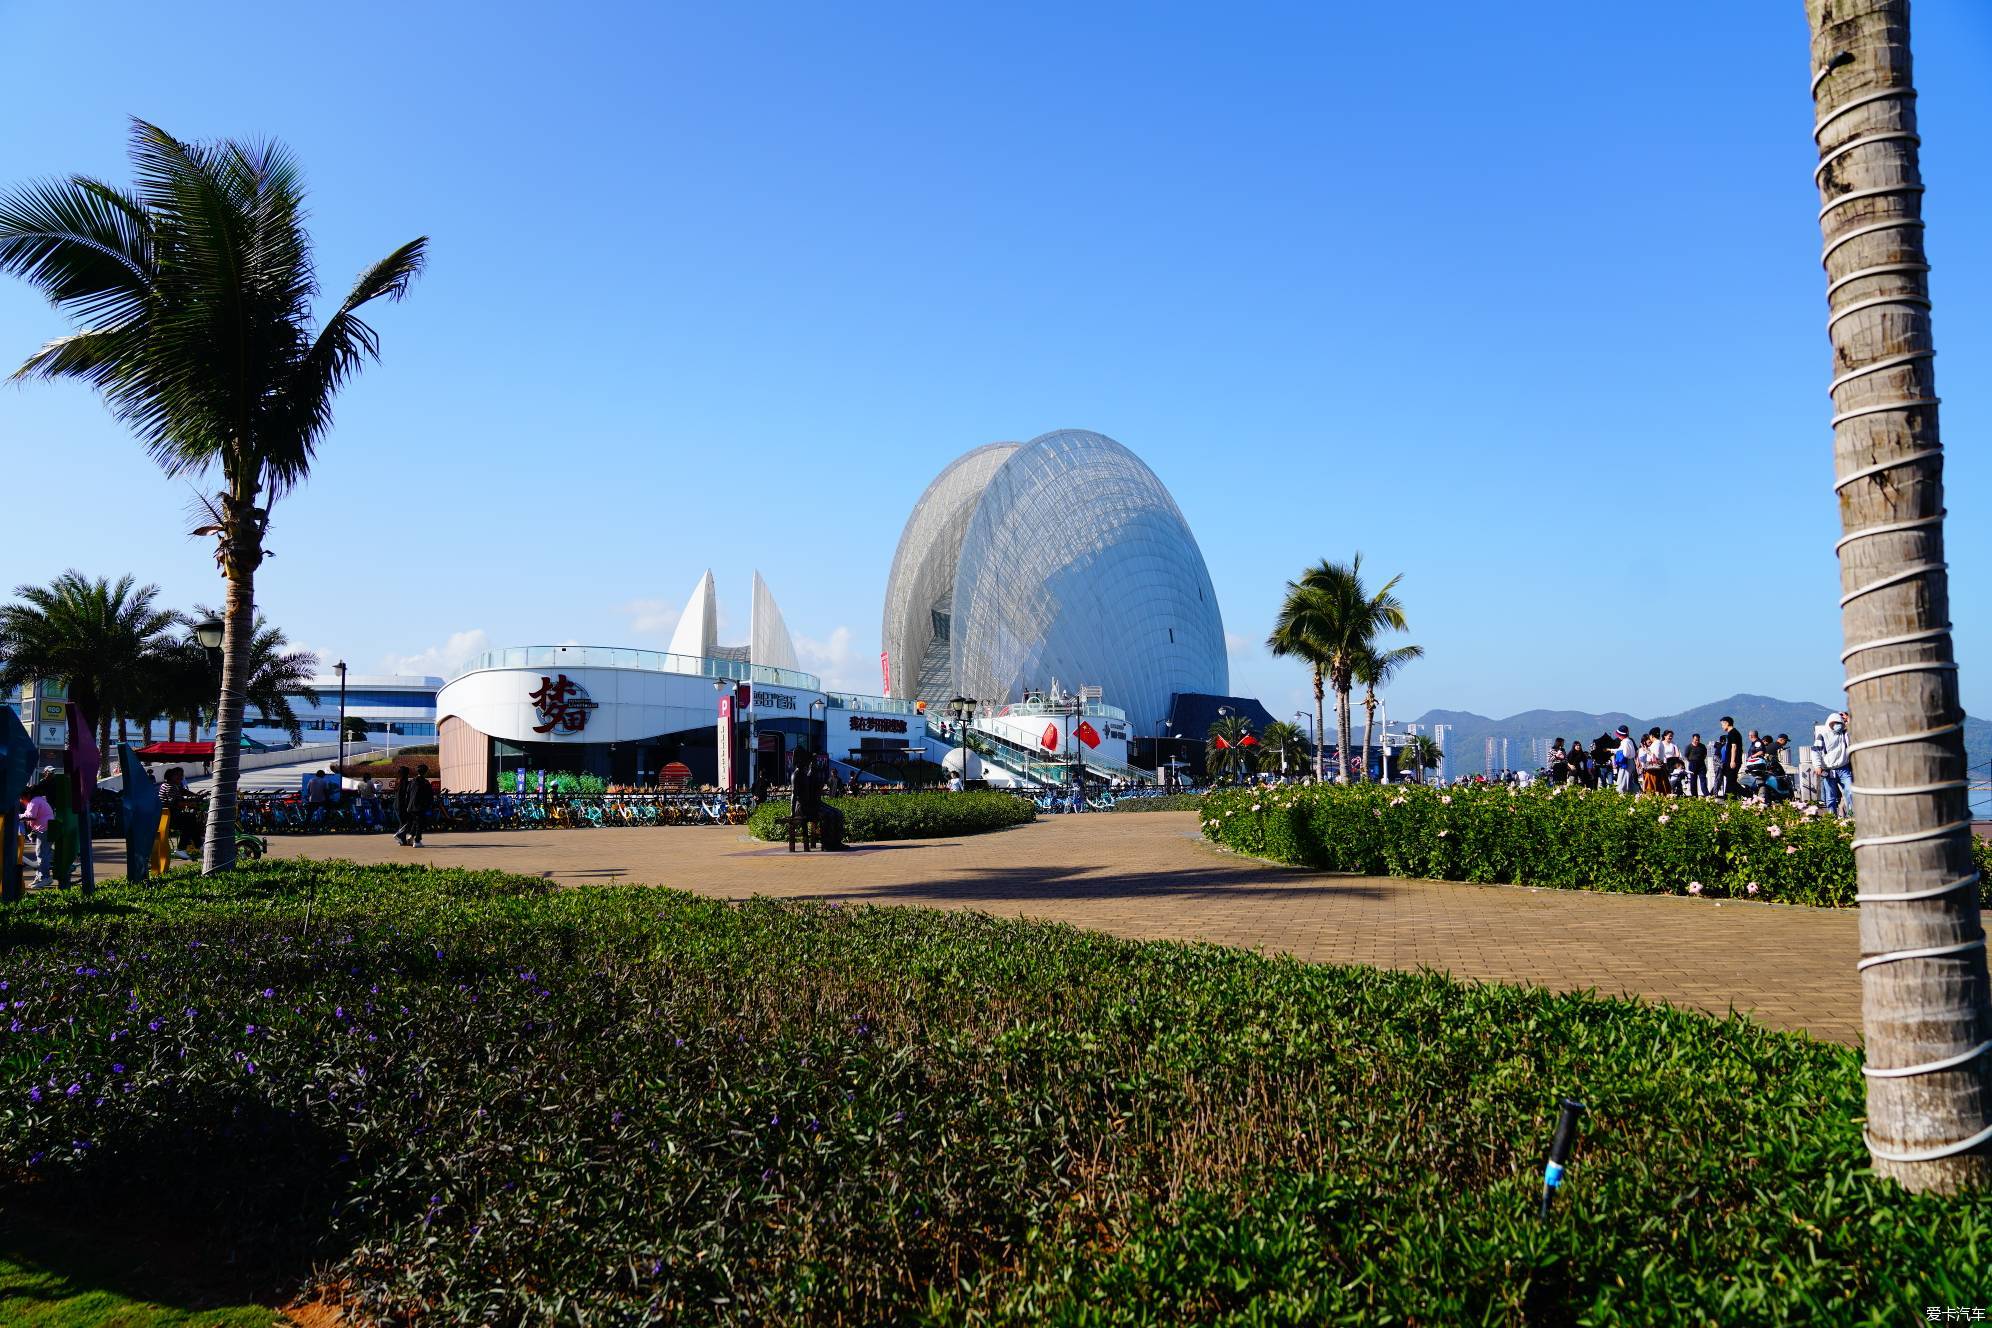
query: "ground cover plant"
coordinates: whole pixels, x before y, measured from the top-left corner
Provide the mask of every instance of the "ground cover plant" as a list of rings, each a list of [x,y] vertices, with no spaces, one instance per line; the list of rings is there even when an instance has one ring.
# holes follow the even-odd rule
[[[1348,873],[1771,901],[1834,907],[1853,907],[1856,888],[1851,823],[1812,810],[1711,799],[1637,796],[1571,787],[1366,785],[1249,788],[1214,792],[1203,801],[1202,826],[1208,839],[1240,852],[1288,863]],[[1976,840],[1982,902],[1992,903],[1992,843]]]
[[[1119,797],[1108,810],[1114,812],[1196,811],[1202,808],[1202,794],[1164,794],[1147,797]]]
[[[105,887],[94,902],[33,898],[0,921],[0,1238],[5,1250],[58,1216],[108,1246],[128,1232],[173,1233],[190,1262],[257,1278],[268,1304],[317,1287],[359,1322],[484,1323],[1899,1323],[1930,1305],[1981,1304],[1992,1245],[1992,1197],[1915,1198],[1865,1176],[1856,1054],[1743,1021],[1438,977],[1304,964],[1214,947],[1143,943],[975,915],[760,901],[736,905],[636,887],[564,891],[493,873],[279,861],[216,877]],[[1542,1158],[1560,1094],[1591,1106],[1570,1181],[1549,1221],[1534,1217]]]
[[[845,838],[851,842],[948,837],[1008,828],[1034,820],[1035,806],[1027,799],[1004,793],[978,791],[874,794],[827,799],[845,816]],[[759,807],[748,821],[749,833],[762,840],[784,840],[789,807],[786,799],[773,799]]]

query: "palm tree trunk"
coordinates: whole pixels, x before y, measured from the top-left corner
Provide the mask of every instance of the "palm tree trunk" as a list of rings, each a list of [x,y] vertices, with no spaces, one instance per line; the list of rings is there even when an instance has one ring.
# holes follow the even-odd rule
[[[1338,679],[1336,683],[1339,765],[1338,783],[1351,783],[1349,752],[1352,741],[1351,687]]]
[[[107,711],[97,723],[97,730],[99,761],[98,776],[100,780],[108,777],[111,766],[111,717]]]
[[[1373,736],[1376,705],[1374,689],[1366,689],[1364,704],[1366,714],[1363,745],[1359,769],[1361,779],[1368,780],[1367,761],[1367,753]]]
[[[1325,730],[1324,679],[1322,671],[1317,669],[1313,671],[1313,690],[1315,706],[1314,718],[1315,760],[1315,775],[1317,783],[1322,782],[1325,776]]]
[[[254,571],[261,558],[261,534],[253,502],[254,490],[243,493],[241,484],[233,495],[225,496],[229,529],[225,534],[227,591],[225,600],[222,673],[215,725],[213,778],[203,850],[203,875],[232,869],[236,858],[236,806],[240,767],[240,752],[254,624]]]
[[[1943,543],[1942,463],[1933,373],[1907,0],[1805,0],[1811,28],[1822,228],[1828,289],[1836,484],[1844,535],[1838,546],[1847,687],[1852,718],[1869,1145],[1876,1171],[1916,1191],[1951,1192],[1992,1180],[1992,1020],[1975,869],[1956,665],[1953,661]]]

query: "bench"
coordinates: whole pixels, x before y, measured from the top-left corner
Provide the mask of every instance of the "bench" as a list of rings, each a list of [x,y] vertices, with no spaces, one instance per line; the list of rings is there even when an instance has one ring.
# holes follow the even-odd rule
[[[802,840],[804,853],[819,848],[821,837],[821,818],[799,816],[791,814],[778,819],[786,837],[789,851],[794,853],[799,834]]]

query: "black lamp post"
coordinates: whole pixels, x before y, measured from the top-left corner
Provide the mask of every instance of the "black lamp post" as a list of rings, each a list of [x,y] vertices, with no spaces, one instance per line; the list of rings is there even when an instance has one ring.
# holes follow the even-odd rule
[[[948,702],[949,709],[955,720],[960,758],[959,773],[965,787],[967,782],[966,745],[967,726],[975,714],[977,702],[973,699],[957,695]]]
[[[220,618],[210,616],[194,625],[193,630],[196,641],[204,651],[204,657],[210,672],[213,686],[218,689],[221,675],[221,650],[226,626]],[[218,741],[218,701],[217,697],[216,718],[216,738]]]
[[[1172,729],[1172,723],[1166,719],[1157,719],[1156,760],[1158,775],[1164,788],[1169,788],[1170,782],[1164,764],[1166,757],[1164,750],[1168,730]]]

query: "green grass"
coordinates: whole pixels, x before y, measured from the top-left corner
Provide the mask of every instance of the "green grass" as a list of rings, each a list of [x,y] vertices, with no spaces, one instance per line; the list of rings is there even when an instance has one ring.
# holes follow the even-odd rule
[[[265,1306],[251,1305],[187,1308],[150,1299],[107,1286],[93,1285],[76,1270],[61,1274],[38,1264],[0,1254],[0,1323],[12,1328],[270,1328],[283,1318]],[[120,1279],[116,1271],[106,1270],[104,1279],[114,1283]]]
[[[1865,1173],[1856,1054],[1746,1022],[1595,998],[1270,958],[1216,947],[1150,944],[974,915],[755,901],[738,905],[634,887],[565,892],[500,874],[288,862],[101,892],[95,905],[37,897],[0,921],[0,977],[15,1029],[0,1035],[0,1213],[173,1236],[202,1276],[272,1305],[332,1280],[382,1320],[465,1323],[1552,1324],[1896,1324],[1932,1305],[1983,1304],[1992,1252],[1992,1197],[1913,1198]],[[1542,1157],[1562,1094],[1592,1108],[1562,1200],[1547,1223],[1534,1217]],[[81,1286],[106,1285],[40,1251],[31,1260]]]

